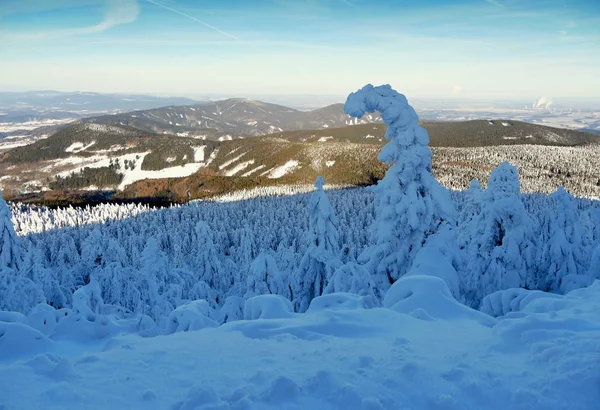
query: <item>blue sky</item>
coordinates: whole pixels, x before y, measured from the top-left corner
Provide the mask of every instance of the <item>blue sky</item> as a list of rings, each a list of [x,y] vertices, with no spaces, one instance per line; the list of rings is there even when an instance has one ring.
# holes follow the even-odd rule
[[[409,96],[438,98],[531,99],[541,96],[581,98],[600,98],[600,0],[549,1],[505,0],[440,1],[366,0],[220,0],[0,0],[0,88],[15,90],[48,89],[117,92],[138,92],[186,95],[226,94],[236,95],[279,94],[345,94],[367,83],[389,83]]]

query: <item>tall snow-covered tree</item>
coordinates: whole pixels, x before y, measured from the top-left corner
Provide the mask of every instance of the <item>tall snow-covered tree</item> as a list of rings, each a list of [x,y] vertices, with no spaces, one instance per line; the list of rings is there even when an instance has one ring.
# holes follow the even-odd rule
[[[562,186],[550,196],[555,200],[555,211],[553,220],[550,226],[550,236],[548,242],[543,244],[540,266],[541,272],[545,274],[540,284],[543,291],[556,291],[560,289],[562,281],[566,275],[584,274],[586,263],[584,259],[585,236],[584,227],[581,223],[580,216],[575,204],[574,199]]]
[[[408,271],[416,254],[430,235],[434,234],[445,220],[454,222],[456,218],[456,211],[447,190],[440,185],[431,174],[431,152],[428,146],[429,140],[427,131],[418,124],[418,116],[405,97],[387,85],[374,87],[370,84],[348,96],[344,109],[347,114],[360,118],[366,113],[379,111],[383,120],[388,127],[385,137],[388,142],[379,154],[379,160],[391,165],[383,179],[374,187],[376,219],[371,236],[372,246],[360,257],[359,261],[366,264],[368,269],[377,275],[383,292],[395,281]]]
[[[535,233],[532,221],[522,202],[519,179],[516,167],[504,162],[492,171],[487,188],[481,195],[481,212],[473,221],[471,225],[474,231],[470,236],[471,240],[466,248],[468,264],[463,280],[466,302],[473,306],[477,306],[483,297],[498,290],[516,287],[534,288],[537,281],[534,274],[535,247],[533,242]]]
[[[31,308],[37,304],[45,301],[42,289],[39,285],[35,283],[24,275],[24,260],[21,248],[16,234],[13,227],[11,211],[0,193],[0,310],[12,310],[24,313],[28,313]]]
[[[196,253],[194,257],[194,270],[198,281],[203,281],[212,289],[218,293],[221,297],[232,285],[232,278],[228,278],[222,275],[221,263],[213,241],[212,231],[207,223],[200,221],[195,225],[196,243]]]
[[[339,252],[339,237],[337,227],[338,221],[323,188],[325,181],[320,175],[315,182],[316,189],[311,196],[308,204],[307,211],[309,218],[308,247],[300,263],[297,275],[297,286],[295,292],[295,304],[298,311],[305,311],[313,298],[322,295],[327,283],[331,278],[334,272],[341,264],[337,256]]]
[[[22,251],[12,223],[12,215],[10,209],[2,197],[2,193],[0,191],[0,269],[8,268],[18,270],[21,266],[23,259]]]

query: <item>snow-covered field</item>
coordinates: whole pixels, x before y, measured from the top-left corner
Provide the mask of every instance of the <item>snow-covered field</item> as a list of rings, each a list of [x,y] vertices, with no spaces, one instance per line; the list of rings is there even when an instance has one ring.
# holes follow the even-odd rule
[[[248,320],[231,322],[219,327],[207,317],[198,330],[150,337],[151,330],[138,330],[121,336],[116,333],[134,325],[96,313],[90,313],[79,321],[65,318],[57,323],[41,324],[42,316],[12,319],[31,322],[40,332],[24,324],[0,322],[4,341],[0,341],[0,404],[4,409],[71,408],[100,409],[396,409],[589,409],[595,409],[600,398],[598,363],[598,342],[600,338],[600,284],[600,280],[592,286],[556,299],[539,299],[525,306],[522,311],[497,320],[490,318],[483,320],[458,314],[455,303],[440,295],[429,297],[419,294],[408,297],[416,309],[402,305],[402,301],[390,308],[368,309],[361,299],[344,295],[334,295],[314,300],[310,310],[304,314],[295,314],[266,296],[254,302],[262,308],[261,315],[250,315],[252,310],[247,304]]]
[[[0,132],[11,132],[23,130],[24,131],[30,131],[40,127],[51,126],[66,124],[72,122],[76,120],[75,118],[69,118],[65,119],[54,119],[38,120],[23,122],[0,122]]]

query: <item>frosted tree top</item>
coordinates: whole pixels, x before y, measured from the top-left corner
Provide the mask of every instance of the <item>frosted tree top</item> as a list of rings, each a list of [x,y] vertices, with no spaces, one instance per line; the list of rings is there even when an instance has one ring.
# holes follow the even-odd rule
[[[370,113],[375,111],[379,111],[384,122],[389,125],[395,127],[404,128],[414,123],[418,123],[418,117],[413,108],[409,105],[406,97],[402,94],[394,90],[388,84],[375,87],[369,84],[361,89],[349,95],[345,104],[344,109],[347,114],[356,117],[362,117],[366,112]]]

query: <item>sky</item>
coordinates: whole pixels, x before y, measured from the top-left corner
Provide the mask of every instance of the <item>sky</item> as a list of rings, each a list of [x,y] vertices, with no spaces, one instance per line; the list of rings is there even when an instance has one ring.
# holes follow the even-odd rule
[[[143,93],[192,96],[217,94],[242,96],[308,94],[345,95],[367,83],[389,83],[399,91],[416,98],[483,99],[600,98],[600,0],[467,0],[460,1],[422,0],[219,0],[0,0],[0,91],[44,90]]]

